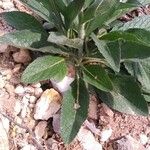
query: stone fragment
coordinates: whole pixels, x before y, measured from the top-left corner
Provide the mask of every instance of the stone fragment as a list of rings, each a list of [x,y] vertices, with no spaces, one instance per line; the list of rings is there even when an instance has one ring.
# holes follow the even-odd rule
[[[14,114],[17,115],[21,112],[21,104],[19,100],[17,100],[15,104],[14,110]]]
[[[20,150],[37,150],[36,147],[30,144],[26,145]]]
[[[4,44],[2,45],[0,45],[0,53],[2,53],[6,52],[6,51],[8,47],[8,45]]]
[[[141,133],[143,134],[140,134],[140,140],[143,145],[144,145],[148,142],[148,138],[145,134]]]
[[[35,132],[34,130],[35,134],[35,135],[37,139],[41,139],[44,135],[46,131],[47,123],[46,121],[40,121],[35,128]]]
[[[106,104],[102,103],[101,106],[102,106],[100,111],[102,116],[106,116],[113,117],[114,113],[113,112]]]
[[[78,134],[77,135],[77,139],[78,139],[85,150],[102,150],[102,145],[96,141],[95,137],[94,136],[89,130],[84,128],[85,127],[81,127],[81,129],[80,129]]]
[[[47,149],[52,150],[59,150],[59,146],[58,148],[59,143],[55,140],[53,138],[49,138],[46,142],[46,145]]]
[[[28,101],[32,104],[36,104],[35,103],[37,99],[35,96],[30,96],[30,100]]]
[[[34,93],[37,98],[38,98],[42,95],[43,91],[42,88],[35,88],[35,93]]]
[[[8,10],[14,7],[13,3],[9,1],[5,2],[4,1],[2,6],[4,10]]]
[[[60,108],[61,105],[60,102],[62,98],[61,96],[56,90],[52,89],[47,89],[47,90],[43,92],[42,96],[40,98],[37,102],[35,108],[35,112],[34,117],[37,121],[39,119],[44,120],[48,120],[51,116],[52,118],[55,113],[56,115],[56,113]]]
[[[36,88],[40,88],[41,87],[41,83],[34,83],[36,84],[32,84],[32,87]]]
[[[108,129],[106,129],[101,132],[101,139],[99,139],[103,142],[107,141],[111,136],[112,134],[112,129],[110,128]]]
[[[16,64],[13,70],[13,73],[15,73],[19,72],[21,68],[21,64],[17,64],[17,66]]]
[[[12,96],[14,96],[14,93],[15,89],[13,85],[7,83],[5,86],[6,91]]]
[[[32,94],[36,91],[35,90],[32,86],[26,86],[28,87],[24,87],[25,92],[28,93]]]
[[[97,115],[98,107],[98,103],[95,97],[96,96],[91,96],[90,101],[88,113],[88,117],[94,120],[97,120],[98,118],[98,113]]]
[[[28,50],[26,49],[20,49],[20,51],[13,54],[13,58],[15,62],[20,63],[27,63],[31,61],[31,58]]]
[[[124,136],[117,140],[113,142],[111,146],[109,147],[112,147],[108,149],[110,150],[146,150],[142,144],[138,141],[134,139],[134,138],[129,135],[125,136]]]
[[[60,134],[60,114],[55,114],[53,117],[53,122],[52,123],[54,132]]]
[[[23,95],[25,92],[25,90],[23,86],[22,85],[18,85],[15,89],[15,93],[19,95]]]
[[[5,82],[3,78],[1,76],[0,79],[0,89],[3,89],[5,85]]]

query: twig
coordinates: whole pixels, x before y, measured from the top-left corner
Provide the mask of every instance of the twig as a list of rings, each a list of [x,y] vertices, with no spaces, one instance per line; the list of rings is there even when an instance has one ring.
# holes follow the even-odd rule
[[[34,142],[36,147],[37,147],[38,150],[44,150],[43,146],[39,143],[34,134],[29,128],[14,121],[14,119],[6,114],[5,114],[0,111],[0,114],[4,116],[6,118],[11,122],[18,126],[19,127],[26,130],[32,137],[33,142]]]

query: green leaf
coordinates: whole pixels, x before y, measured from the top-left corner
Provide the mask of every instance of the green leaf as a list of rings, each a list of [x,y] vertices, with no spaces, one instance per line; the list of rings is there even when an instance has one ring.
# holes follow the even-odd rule
[[[98,48],[98,49],[100,52],[104,57],[109,64],[114,70],[115,71],[119,72],[120,66],[121,50],[119,47],[120,47],[120,45],[118,41],[111,42],[109,43],[105,43],[105,41],[102,41],[97,38],[96,35],[92,34],[91,36],[93,40],[95,43],[95,44]]]
[[[141,43],[142,44],[146,46],[149,46],[150,48],[150,42],[149,38],[150,36],[150,32],[143,29],[129,29],[131,30],[123,31],[114,31],[107,34],[101,37],[100,36],[100,40],[102,40],[113,41],[122,39],[123,41],[136,42],[139,44]]]
[[[103,101],[110,107],[121,112],[130,114],[135,115],[135,114],[142,115],[148,115],[148,107],[146,102],[144,98],[141,93],[141,91],[138,85],[133,78],[125,76],[111,76],[111,79],[113,83],[115,90],[109,93],[97,91],[98,93],[98,95],[101,99]]]
[[[10,33],[8,33],[0,37],[0,44],[7,44],[15,46],[21,48],[38,48],[43,46],[47,44],[49,42],[46,42],[47,37],[47,33],[46,35],[42,33],[37,32],[29,30],[20,30],[22,31],[17,31]]]
[[[72,0],[74,1],[70,2],[66,9],[64,11],[64,16],[67,29],[71,26],[74,20],[80,12],[84,4],[84,1],[86,0]]]
[[[63,45],[77,49],[79,49],[80,50],[83,46],[83,40],[82,40],[78,38],[70,39],[63,35],[58,33],[59,32],[51,32],[48,38],[48,41],[59,45]]]
[[[93,8],[91,4],[92,10],[89,6],[89,11],[88,8],[85,12],[85,15],[83,12],[83,17],[82,22],[90,20],[88,25],[87,26],[86,31],[86,35],[90,35],[92,31],[93,31],[97,28],[101,28],[105,25],[108,25],[115,20],[127,12],[136,8],[140,4],[135,3],[135,1],[125,3],[121,3],[117,1],[119,0],[105,0],[101,2],[102,1],[98,0],[93,3]],[[88,14],[88,11],[92,13]],[[93,10],[96,9],[96,11]]]
[[[38,82],[42,80],[52,79],[57,81],[61,81],[65,76],[67,73],[67,66],[66,66],[64,58],[60,57],[52,56],[43,56],[45,57],[40,57],[35,60],[29,65],[28,66],[25,70],[22,76],[22,81],[26,83],[34,83]]]
[[[34,31],[45,32],[44,28],[42,26],[38,20],[37,20],[32,16],[26,13],[17,11],[13,11],[11,12],[6,12],[1,14],[2,16],[8,24],[12,26],[16,29],[19,30],[24,30],[26,29]]]
[[[86,119],[87,118],[89,102],[89,96],[88,91],[85,85],[85,84],[82,79],[76,80],[75,80],[71,86],[71,88],[64,94],[63,99],[62,107],[61,112],[61,126],[60,124],[61,130],[61,136],[66,144],[70,143],[75,137],[77,134],[81,126]],[[80,108],[76,109],[74,107],[77,102],[80,106]]]
[[[150,57],[150,47],[148,47],[144,45],[139,44],[135,42],[122,42],[121,46],[120,47],[116,47],[116,49],[119,48],[117,49],[121,49],[121,57],[123,60],[128,59],[133,60],[138,59],[142,59]]]
[[[126,23],[121,26],[117,26],[113,28],[113,31],[119,30],[120,31],[124,31],[130,29],[144,29],[148,31],[150,31],[150,15],[142,15],[144,16],[140,16],[133,19],[133,20]]]
[[[147,102],[150,102],[150,95],[144,94],[143,95],[144,97]]]
[[[144,59],[140,61],[134,62],[128,61],[130,62],[124,62],[124,64],[129,73],[134,77],[140,82],[142,86],[142,90],[143,90],[148,93],[150,93],[150,62],[149,64],[150,59],[148,58],[149,59]]]
[[[103,91],[109,92],[109,91],[113,90],[113,87],[111,81],[109,77],[103,68],[99,65],[88,65],[90,66],[86,66],[84,67],[83,65],[83,80],[88,83],[94,86]]]
[[[53,22],[54,16],[52,12],[51,13],[51,8],[50,4],[48,0],[19,0],[22,2],[30,8],[35,12],[41,17],[48,21],[49,22]]]

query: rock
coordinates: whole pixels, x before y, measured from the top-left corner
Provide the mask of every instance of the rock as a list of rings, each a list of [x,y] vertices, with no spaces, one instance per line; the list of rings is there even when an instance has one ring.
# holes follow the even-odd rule
[[[29,106],[32,110],[35,106],[35,104],[29,104]]]
[[[37,98],[38,98],[42,95],[43,91],[42,88],[35,88],[35,93],[34,93]]]
[[[35,108],[35,112],[34,117],[37,121],[39,119],[44,120],[48,120],[51,116],[52,118],[55,113],[56,115],[56,113],[60,108],[61,105],[60,102],[62,98],[61,96],[56,90],[52,89],[46,89],[48,90],[44,91],[41,97],[36,104]]]
[[[99,136],[100,136],[100,132],[101,134],[100,129],[96,128],[95,123],[93,122],[89,122],[87,119],[84,123],[84,126],[88,128],[91,132]]]
[[[1,115],[0,118],[1,121],[5,130],[7,133],[8,134],[10,126],[10,121],[5,117]]]
[[[32,94],[36,91],[35,90],[32,86],[26,86],[28,87],[24,87],[25,92],[28,93]]]
[[[40,88],[41,87],[41,83],[35,83],[37,84],[32,84],[32,87],[36,88]]]
[[[100,112],[102,116],[106,116],[113,117],[114,113],[113,112],[106,104],[102,103],[101,106],[102,106]]]
[[[3,150],[9,150],[9,145],[8,136],[3,124],[2,120],[0,120],[0,149]]]
[[[46,144],[46,146],[48,150],[59,150],[58,146],[59,144],[57,141],[52,138],[50,138],[45,142]]]
[[[16,95],[14,93],[15,89],[13,85],[9,84],[7,84],[6,83],[5,88],[10,95],[12,96]]]
[[[60,134],[60,114],[55,114],[53,117],[53,122],[52,123],[54,132]]]
[[[23,95],[25,92],[25,90],[23,86],[22,85],[18,85],[15,89],[15,93],[19,95]]]
[[[112,133],[112,129],[110,128],[108,129],[106,131],[106,129],[101,132],[101,140],[100,138],[101,142],[105,142],[106,141],[111,137]]]
[[[94,120],[97,120],[98,118],[98,113],[97,115],[98,107],[98,103],[95,97],[96,96],[91,96],[90,101],[88,113],[88,117]]]
[[[5,85],[5,82],[3,78],[1,76],[0,81],[0,89],[3,89]]]
[[[85,150],[102,150],[102,145],[96,141],[96,140],[93,134],[88,130],[83,127],[81,127],[81,130],[80,128],[78,135],[77,133],[77,138],[80,142],[80,143],[83,147]]]
[[[143,145],[145,145],[148,141],[148,137],[144,134],[140,134],[139,137],[140,135],[140,140]]]
[[[19,72],[21,68],[21,64],[17,64],[17,66],[16,64],[13,70],[13,73],[15,73]]]
[[[35,135],[37,139],[41,139],[44,135],[46,131],[47,123],[46,121],[40,121],[35,128],[35,132],[34,130],[35,134]]]
[[[60,91],[62,93],[68,90],[70,86],[70,85],[74,80],[74,78],[67,76],[65,76],[63,80],[59,82],[55,81],[51,81],[54,87]]]
[[[30,100],[28,101],[32,104],[36,104],[35,103],[37,99],[35,96],[30,96]]]
[[[20,150],[37,150],[36,147],[30,144],[26,145]]]
[[[3,2],[3,6],[2,4],[3,9],[8,10],[14,7],[13,3],[9,1],[7,2]]]
[[[14,114],[17,116],[21,111],[21,105],[20,101],[17,100],[15,104],[14,110]]]
[[[31,58],[28,50],[26,49],[20,49],[20,51],[13,54],[13,58],[15,62],[20,63],[27,63],[31,61]]]
[[[21,117],[24,118],[26,117],[28,112],[27,113],[29,103],[30,95],[26,94],[23,98],[22,100],[23,104],[23,107],[21,113]]]
[[[6,52],[6,51],[8,47],[8,45],[4,44],[2,45],[0,45],[0,53],[2,53]]]
[[[109,147],[109,150],[142,150],[146,150],[142,144],[129,135],[125,136],[124,136],[117,140],[112,143],[111,148],[111,149]]]

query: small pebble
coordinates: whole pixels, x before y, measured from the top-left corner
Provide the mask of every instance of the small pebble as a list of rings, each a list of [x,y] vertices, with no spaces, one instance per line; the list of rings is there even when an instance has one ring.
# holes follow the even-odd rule
[[[35,104],[29,104],[29,106],[31,109],[35,107]]]
[[[19,71],[21,68],[21,64],[17,64],[17,66],[16,64],[13,70],[13,74],[14,73],[20,72]]]
[[[101,133],[101,141],[104,142],[108,140],[111,136],[112,134],[112,129],[110,128],[111,129],[103,130]]]
[[[19,95],[23,95],[25,92],[25,90],[23,86],[22,85],[18,85],[15,90],[15,93]]]
[[[0,89],[3,89],[5,85],[5,81],[1,78],[0,79]]]
[[[16,101],[15,108],[14,106],[14,111],[15,115],[18,115],[20,113],[21,109],[21,105],[20,101]]]
[[[41,83],[35,83],[37,84],[32,84],[32,87],[36,88],[40,88],[41,87]]]
[[[36,88],[35,91],[35,95],[38,99],[42,94],[43,92],[42,88]]]
[[[33,87],[29,86],[25,87],[24,88],[25,92],[28,93],[33,94],[35,91]]]
[[[140,134],[140,140],[143,145],[145,145],[148,141],[148,137],[144,134]]]
[[[30,103],[35,104],[35,103],[37,99],[35,96],[30,96]]]
[[[3,2],[3,9],[8,10],[14,7],[14,6],[12,2]]]

